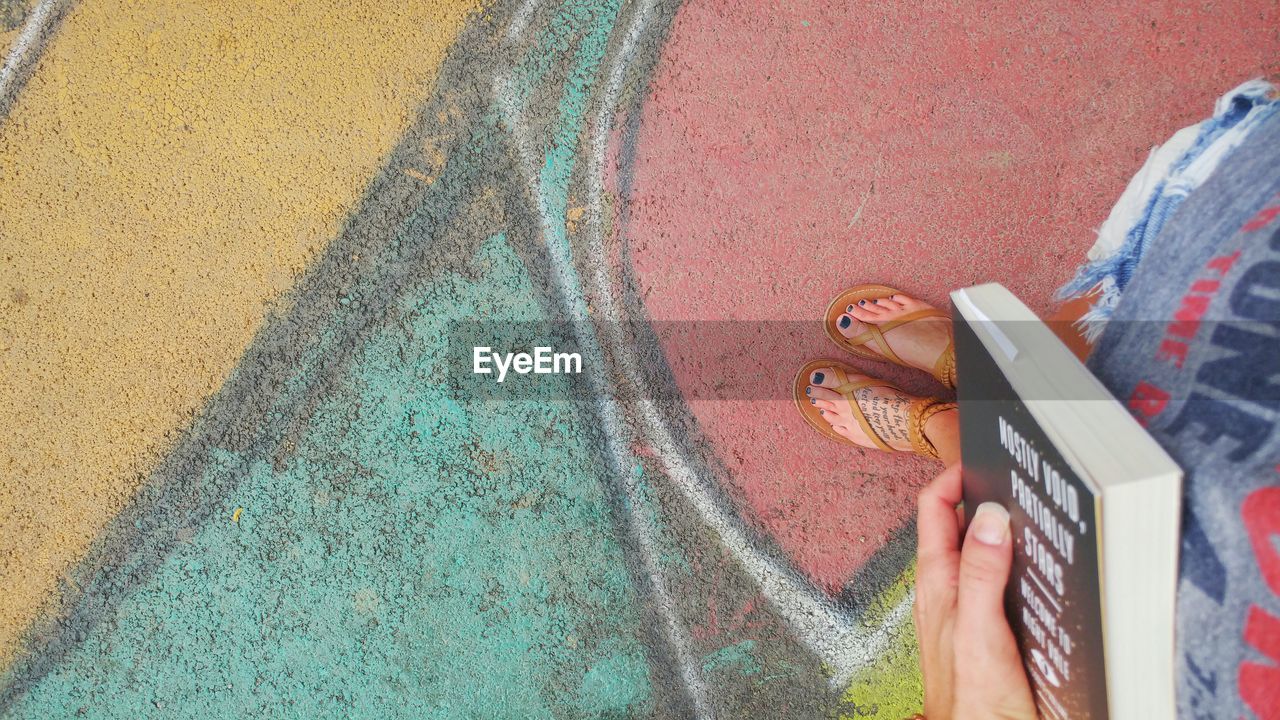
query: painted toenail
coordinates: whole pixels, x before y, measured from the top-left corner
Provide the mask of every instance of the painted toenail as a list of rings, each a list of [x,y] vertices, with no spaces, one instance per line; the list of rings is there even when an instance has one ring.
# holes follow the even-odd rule
[[[872,299],[872,304],[878,304],[878,299]]]
[[[810,398],[810,401],[811,405],[816,405],[816,399]]]
[[[821,372],[814,372],[812,379],[814,384],[820,384],[825,380],[825,375]]]
[[[858,303],[859,306],[864,306],[866,301],[864,300],[859,300]]]
[[[806,393],[806,395],[811,395],[811,391],[812,389],[811,387],[807,387],[805,391]]]
[[[846,329],[850,326],[851,322],[850,318],[846,316],[840,318],[839,325],[840,329]]]
[[[825,410],[820,409],[820,415],[825,415]]]
[[[851,304],[847,306],[846,311],[846,312],[850,312],[854,309],[854,305]]]

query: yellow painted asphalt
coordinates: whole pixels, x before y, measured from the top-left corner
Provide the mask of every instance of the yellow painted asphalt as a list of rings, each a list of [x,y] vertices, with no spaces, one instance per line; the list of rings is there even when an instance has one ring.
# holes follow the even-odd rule
[[[56,583],[132,495],[171,442],[223,382],[260,326],[266,307],[290,287],[296,273],[331,239],[431,88],[446,51],[478,4],[475,0],[388,3],[360,0],[307,0],[303,2],[131,2],[84,0],[68,15],[0,131],[0,548],[0,669],[13,660],[26,627],[57,604]]]

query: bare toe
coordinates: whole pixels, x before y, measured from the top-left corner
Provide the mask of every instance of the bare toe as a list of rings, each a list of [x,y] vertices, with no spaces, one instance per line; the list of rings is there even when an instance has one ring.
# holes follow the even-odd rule
[[[843,396],[831,388],[839,387],[834,371],[830,368],[824,368],[816,371],[811,375],[811,381],[817,380],[817,384],[810,384],[805,391],[810,399],[810,403],[819,408],[820,413],[827,421],[832,423],[839,422],[847,403]]]
[[[820,368],[811,373],[810,380],[811,386],[817,386],[821,388],[834,389],[840,385],[836,377],[836,374],[833,368]],[[839,394],[831,393],[837,397]]]
[[[840,383],[833,368],[820,368],[811,374],[811,384],[805,390],[812,404],[818,407],[823,418],[833,425],[853,423],[853,415],[846,398],[834,390]],[[846,381],[855,382],[866,377],[855,373],[850,373],[846,372]]]
[[[852,312],[855,313],[861,313],[861,316],[855,314],[855,317],[865,318],[871,321],[877,321],[888,312],[888,308],[880,306],[875,299],[864,299],[859,301]]]
[[[850,427],[843,425],[833,425],[832,428],[835,432],[849,440],[856,442],[858,441],[858,436]]]
[[[888,298],[899,305],[902,310],[909,312],[913,312],[917,310],[932,307],[928,304],[918,299],[900,293],[892,295]]]
[[[864,331],[865,327],[861,321],[848,312],[839,316],[836,322],[837,327],[840,333],[846,337],[854,337]]]
[[[834,403],[842,399],[841,395],[833,390],[826,387],[811,385],[806,388],[806,393],[809,397],[812,404],[824,410],[835,410]]]
[[[844,314],[862,323],[869,323],[873,324],[879,321],[878,314],[855,305],[853,309]]]
[[[864,335],[875,326],[880,326],[884,333],[882,338],[870,341],[858,340],[858,347],[880,356],[888,354],[881,343],[887,343],[899,363],[932,373],[951,341],[951,320],[943,315],[919,317],[894,325],[889,324],[912,313],[935,308],[922,300],[900,293],[895,293],[878,298],[864,298],[844,308],[845,312],[835,318],[836,331],[849,341]]]
[[[811,405],[818,408],[820,416],[837,434],[862,447],[877,447],[877,440],[897,450],[907,450],[912,447],[906,430],[910,405],[914,398],[891,386],[873,385],[859,389],[852,399],[835,391],[842,383],[835,368],[825,367],[811,372],[805,391]],[[843,382],[858,383],[872,379],[843,367]],[[870,425],[876,437],[869,436],[862,424],[863,419]],[[857,411],[851,404],[851,399],[857,403]]]

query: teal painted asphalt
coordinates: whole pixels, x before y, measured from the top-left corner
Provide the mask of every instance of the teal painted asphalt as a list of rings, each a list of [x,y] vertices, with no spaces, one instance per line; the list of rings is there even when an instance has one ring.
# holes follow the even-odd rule
[[[384,328],[368,339],[297,438],[296,457],[281,469],[257,462],[220,509],[221,518],[183,544],[55,669],[11,708],[13,716],[117,718],[208,717],[554,718],[644,716],[651,696],[644,651],[636,640],[638,613],[599,479],[602,471],[567,402],[460,403],[433,379],[446,372],[447,340],[440,328],[484,314],[496,321],[528,322],[536,301],[519,260],[499,235],[483,243],[472,264],[484,270],[475,280],[442,274],[401,304],[404,325]],[[239,467],[239,457],[217,457],[209,473]]]

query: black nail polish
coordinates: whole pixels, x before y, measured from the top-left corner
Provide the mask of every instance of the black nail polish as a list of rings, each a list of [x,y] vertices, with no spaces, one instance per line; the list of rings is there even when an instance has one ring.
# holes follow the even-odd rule
[[[839,327],[842,329],[846,329],[850,326],[851,322],[850,318],[846,316],[842,316],[839,322]]]
[[[847,306],[846,311],[846,312],[850,312],[853,310],[854,306],[854,305],[851,304]]]
[[[805,390],[806,395],[811,395],[811,392],[812,388],[808,387]]]
[[[825,378],[824,374],[820,372],[813,373],[812,379],[814,384],[821,384]]]
[[[878,299],[872,299],[872,304],[878,304]]]
[[[858,303],[859,306],[864,306],[866,301],[864,300],[859,300]]]
[[[820,415],[825,415],[825,410],[820,409]]]
[[[811,405],[816,405],[816,399],[810,398],[810,401]]]

